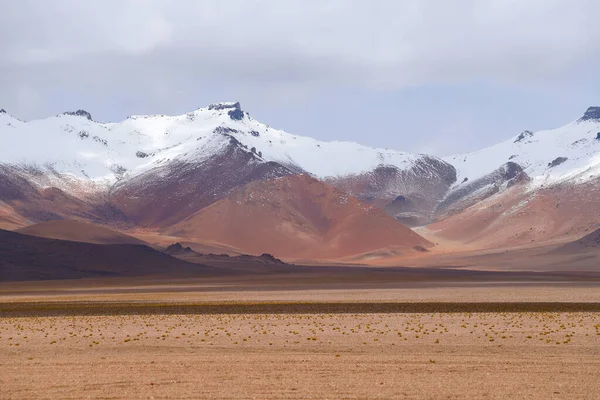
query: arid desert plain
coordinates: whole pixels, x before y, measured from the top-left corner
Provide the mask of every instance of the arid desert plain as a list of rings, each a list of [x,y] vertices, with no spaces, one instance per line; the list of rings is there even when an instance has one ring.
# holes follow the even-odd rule
[[[387,288],[370,289],[368,280],[347,288],[325,288],[318,283],[300,283],[298,287],[283,290],[281,278],[275,279],[272,287],[261,290],[251,279],[236,278],[232,281],[147,283],[137,286],[127,281],[111,287],[111,281],[89,281],[74,290],[65,282],[34,282],[1,287],[0,352],[2,399],[62,398],[155,399],[195,398],[284,399],[328,398],[364,399],[369,398],[473,398],[594,399],[600,391],[600,283],[596,282],[453,282],[395,282]]]

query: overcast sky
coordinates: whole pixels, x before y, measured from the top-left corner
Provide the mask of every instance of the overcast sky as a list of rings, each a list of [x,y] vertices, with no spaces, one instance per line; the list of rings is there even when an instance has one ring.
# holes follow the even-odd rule
[[[98,121],[117,121],[133,114],[182,114],[217,101],[241,101],[243,109],[260,121],[289,132],[325,140],[350,140],[373,146],[444,155],[475,150],[515,135],[525,129],[536,130],[556,127],[580,117],[589,105],[600,105],[600,29],[598,0],[255,0],[97,0],[0,0],[0,107],[21,119],[40,118],[83,107]]]

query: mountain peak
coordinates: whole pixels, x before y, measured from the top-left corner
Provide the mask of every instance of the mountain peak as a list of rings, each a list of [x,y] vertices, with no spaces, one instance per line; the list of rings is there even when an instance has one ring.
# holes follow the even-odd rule
[[[218,103],[213,103],[208,106],[209,111],[210,110],[215,110],[234,109],[241,109],[240,103],[238,102],[220,102]]]
[[[244,116],[244,112],[241,110],[240,102],[222,102],[220,103],[214,103],[209,105],[208,108],[210,110],[229,110],[228,114],[232,120],[242,120]]]
[[[534,134],[534,133],[528,130],[526,130],[524,131],[518,135],[517,139],[513,142],[516,143],[521,142],[526,139],[533,136]]]
[[[7,113],[4,109],[0,109],[0,114],[6,114]]]
[[[84,117],[91,121],[93,121],[91,114],[84,110],[80,109],[76,111],[69,111],[62,113],[65,115],[77,116]]]
[[[590,106],[586,111],[582,118],[580,118],[580,121],[586,121],[595,120],[600,121],[600,107],[598,106]]]

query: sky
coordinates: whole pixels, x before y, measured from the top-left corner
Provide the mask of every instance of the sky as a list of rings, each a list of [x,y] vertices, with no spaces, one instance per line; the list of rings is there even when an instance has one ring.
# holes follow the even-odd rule
[[[327,140],[355,141],[366,145],[441,156],[472,151],[503,141],[526,129],[533,131],[558,127],[580,117],[588,106],[600,104],[600,27],[597,0],[262,0],[113,0],[91,1],[69,0],[0,0],[0,107],[19,119],[27,120],[48,117],[68,110],[85,109],[98,121],[118,121],[135,114],[180,114],[221,101],[240,101],[243,109],[260,121],[287,132]]]

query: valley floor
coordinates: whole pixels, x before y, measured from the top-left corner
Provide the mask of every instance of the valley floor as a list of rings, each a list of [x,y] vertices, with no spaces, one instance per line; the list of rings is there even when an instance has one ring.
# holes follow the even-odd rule
[[[68,398],[146,399],[151,398],[230,398],[251,399],[280,398],[295,399],[318,398],[472,398],[593,399],[600,390],[600,312],[577,312],[517,313],[498,313],[285,314],[135,315],[48,317],[0,317],[0,394],[3,399]]]

